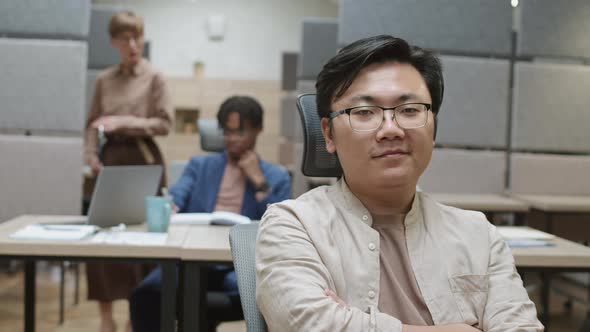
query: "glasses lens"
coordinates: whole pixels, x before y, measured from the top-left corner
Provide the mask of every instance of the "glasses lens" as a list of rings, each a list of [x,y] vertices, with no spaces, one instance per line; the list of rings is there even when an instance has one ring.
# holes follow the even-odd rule
[[[405,129],[417,128],[422,127],[426,124],[427,118],[427,107],[422,104],[405,104],[407,105],[402,105],[395,109],[395,117],[397,122],[399,126]]]
[[[381,124],[383,117],[383,111],[380,107],[366,106],[354,108],[350,110],[350,125],[353,130],[365,131],[377,129]]]

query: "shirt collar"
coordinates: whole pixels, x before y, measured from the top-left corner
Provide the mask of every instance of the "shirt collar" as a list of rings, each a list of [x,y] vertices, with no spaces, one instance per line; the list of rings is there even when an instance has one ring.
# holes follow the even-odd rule
[[[142,58],[137,64],[129,69],[123,66],[123,64],[119,64],[117,69],[117,73],[118,75],[133,76],[138,76],[144,72],[146,72],[145,71],[147,67],[147,60],[146,60]]]
[[[340,199],[343,206],[355,219],[360,220],[369,226],[372,226],[373,222],[371,214],[361,201],[351,192],[343,176],[334,186],[339,194],[337,197]],[[421,219],[420,198],[420,193],[416,191],[410,211],[405,215],[404,223],[406,227],[410,227],[416,224]]]

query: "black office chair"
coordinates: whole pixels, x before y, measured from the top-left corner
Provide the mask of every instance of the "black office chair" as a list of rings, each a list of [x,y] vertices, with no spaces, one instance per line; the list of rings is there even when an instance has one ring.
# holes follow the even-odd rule
[[[320,124],[321,120],[317,112],[316,94],[302,94],[297,99],[297,106],[302,122],[304,141],[304,149],[301,168],[303,174],[312,177],[340,177],[342,174],[342,169],[336,155],[328,152],[325,147],[325,141],[322,133]]]

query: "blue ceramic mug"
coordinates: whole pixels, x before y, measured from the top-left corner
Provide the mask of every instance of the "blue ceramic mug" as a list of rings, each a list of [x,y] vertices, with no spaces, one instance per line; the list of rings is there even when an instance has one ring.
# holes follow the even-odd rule
[[[167,197],[161,196],[146,196],[145,199],[145,214],[147,226],[149,232],[167,232],[170,221],[170,219],[172,208],[171,200]]]

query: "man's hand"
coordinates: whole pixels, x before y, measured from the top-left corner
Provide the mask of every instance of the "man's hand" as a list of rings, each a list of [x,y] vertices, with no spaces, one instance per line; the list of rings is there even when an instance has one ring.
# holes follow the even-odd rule
[[[341,299],[332,291],[329,289],[325,289],[324,294],[329,297],[333,300],[339,305],[345,308],[347,308],[348,307],[346,303]]]
[[[123,115],[105,116],[100,117],[93,122],[90,127],[98,129],[102,125],[105,133],[110,133],[115,132],[125,127],[127,123],[132,122],[135,116]]]
[[[260,168],[259,161],[257,156],[255,152],[248,150],[242,156],[238,162],[238,166],[242,169],[248,178],[252,183],[256,187],[258,187],[264,183],[265,179]]]
[[[87,165],[91,168],[93,176],[97,176],[103,166],[99,159],[97,155],[93,154],[94,155],[89,156],[86,161]]]

